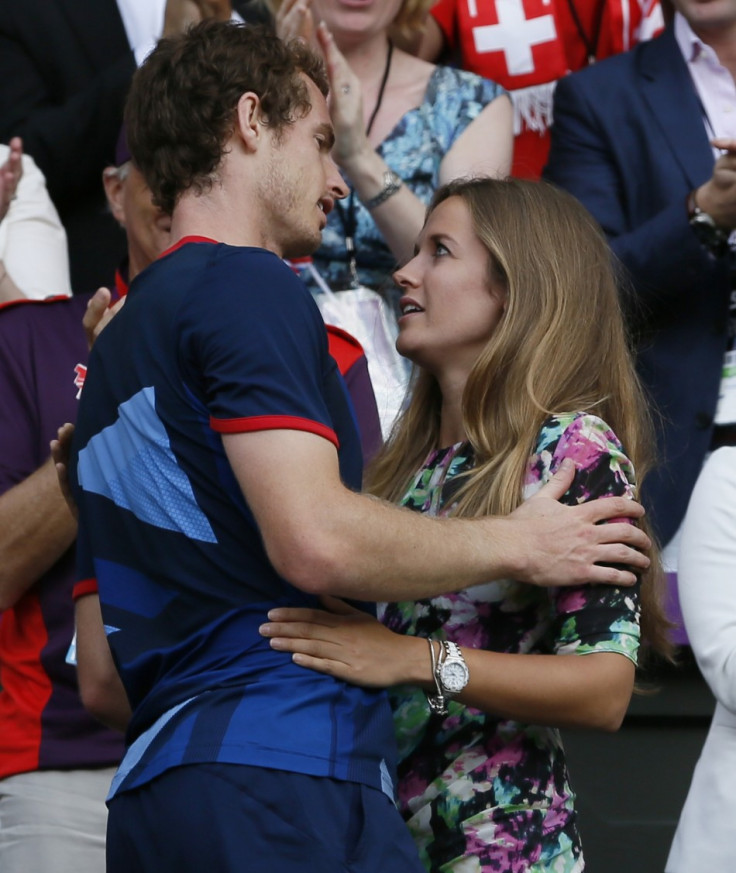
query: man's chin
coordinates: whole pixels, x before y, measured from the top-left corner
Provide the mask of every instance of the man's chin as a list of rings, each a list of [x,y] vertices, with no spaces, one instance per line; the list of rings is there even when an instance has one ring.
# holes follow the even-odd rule
[[[309,238],[303,237],[297,240],[292,240],[285,244],[283,248],[283,258],[292,259],[304,258],[310,256],[318,249],[321,244],[322,240],[321,232],[318,232]]]

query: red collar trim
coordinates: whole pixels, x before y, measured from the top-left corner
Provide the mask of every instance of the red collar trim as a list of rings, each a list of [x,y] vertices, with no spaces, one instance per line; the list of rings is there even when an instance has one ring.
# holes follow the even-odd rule
[[[124,298],[128,294],[129,285],[119,268],[115,274],[115,286],[117,293],[118,299]],[[117,301],[111,299],[111,306]]]
[[[190,235],[182,238],[159,255],[159,259],[164,257],[172,253],[188,243],[201,243],[218,244],[218,241],[204,236]]]

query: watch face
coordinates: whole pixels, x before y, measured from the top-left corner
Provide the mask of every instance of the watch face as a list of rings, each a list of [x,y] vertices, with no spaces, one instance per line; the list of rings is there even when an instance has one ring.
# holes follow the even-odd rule
[[[729,232],[717,226],[711,216],[701,212],[693,216],[690,220],[690,224],[696,236],[700,242],[709,247],[721,245],[728,242]]]
[[[469,675],[467,666],[461,661],[446,662],[442,667],[441,674],[442,685],[446,688],[449,693],[460,693],[467,683]]]

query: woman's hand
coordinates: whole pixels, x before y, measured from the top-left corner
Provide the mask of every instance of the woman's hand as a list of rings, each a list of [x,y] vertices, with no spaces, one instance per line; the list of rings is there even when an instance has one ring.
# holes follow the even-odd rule
[[[18,184],[22,175],[22,140],[18,137],[13,137],[9,144],[10,151],[5,163],[0,166],[0,222],[4,219],[15,196]]]
[[[328,105],[335,132],[336,141],[332,151],[332,155],[337,164],[350,175],[350,170],[355,161],[368,154],[373,155],[374,151],[366,136],[361,82],[337,46],[333,37],[324,22],[320,22],[316,30],[317,39],[324,56],[330,89]]]
[[[275,24],[276,32],[280,39],[287,42],[296,39],[301,39],[315,50],[319,48],[315,34],[316,30],[311,5],[311,0],[283,0],[275,17]]]
[[[268,613],[269,622],[259,628],[260,633],[269,639],[271,647],[276,650],[293,653],[293,661],[300,665],[364,687],[383,688],[413,680],[418,670],[421,676],[423,667],[429,680],[429,658],[425,640],[397,634],[387,629],[373,617],[350,606],[342,600],[326,596],[323,601],[331,611],[301,608],[275,608]]]

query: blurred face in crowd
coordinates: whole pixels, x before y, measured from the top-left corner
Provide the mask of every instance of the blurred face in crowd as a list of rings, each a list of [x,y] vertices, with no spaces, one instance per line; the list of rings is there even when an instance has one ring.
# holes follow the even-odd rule
[[[153,204],[151,193],[141,173],[129,162],[117,168],[108,167],[103,174],[103,183],[112,214],[125,230],[128,242],[129,268],[129,279],[131,280],[154,260],[169,246],[171,221],[169,216]]]
[[[315,22],[323,19],[338,41],[351,36],[355,37],[369,35],[386,29],[393,23],[403,4],[403,0],[313,0],[311,5]]]
[[[717,38],[724,36],[723,29],[730,29],[736,38],[736,0],[673,0],[673,5],[687,20],[694,31],[705,40],[710,36]]]

